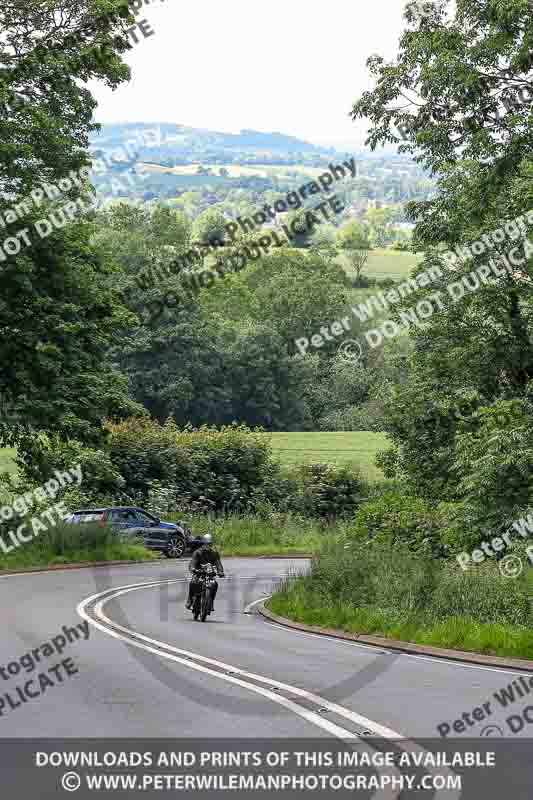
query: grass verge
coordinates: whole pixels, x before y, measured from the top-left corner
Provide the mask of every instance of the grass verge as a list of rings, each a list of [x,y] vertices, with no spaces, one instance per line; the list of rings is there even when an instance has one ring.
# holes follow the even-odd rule
[[[191,517],[182,517],[193,531],[195,535],[202,535],[208,532],[214,534],[215,544],[223,556],[231,556],[306,555],[318,552],[325,542],[335,541],[341,536],[341,526],[336,524],[328,525],[315,520],[303,519],[279,514],[266,519],[254,516],[241,517],[231,516],[212,520],[205,516]],[[181,517],[171,514],[162,514],[165,520],[176,521]]]
[[[88,562],[123,561],[151,561],[158,556],[141,545],[125,542],[115,535],[106,527],[87,525],[83,526],[65,525],[58,525],[41,534],[30,542],[15,549],[8,553],[0,552],[0,570],[9,570]],[[14,546],[3,528],[2,538],[7,547]]]
[[[495,571],[464,573],[433,561],[414,560],[412,555],[398,551],[392,553],[378,547],[365,551],[342,551],[334,546],[313,561],[310,574],[285,583],[267,604],[269,609],[280,616],[309,625],[338,629],[349,633],[370,634],[421,644],[499,656],[533,659],[533,632],[530,627],[531,615],[526,577],[523,581],[506,581]]]

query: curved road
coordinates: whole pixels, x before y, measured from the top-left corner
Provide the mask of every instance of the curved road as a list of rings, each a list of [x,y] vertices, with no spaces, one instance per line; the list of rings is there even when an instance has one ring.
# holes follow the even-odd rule
[[[438,725],[451,724],[466,713],[473,726],[451,736],[478,736],[488,724],[499,726],[510,737],[505,722],[510,710],[498,709],[492,694],[525,674],[409,656],[291,631],[271,624],[246,607],[269,594],[280,578],[305,566],[301,560],[257,559],[226,559],[227,580],[220,582],[216,613],[206,624],[195,623],[184,607],[187,561],[0,577],[4,626],[0,650],[0,665],[7,665],[61,633],[62,627],[80,626],[80,640],[67,645],[61,658],[71,657],[79,671],[31,701],[1,711],[0,732],[1,737],[203,737],[207,732],[216,737],[322,737],[373,734],[390,737],[439,737]],[[36,674],[26,668],[19,676],[0,681],[0,690],[4,693]],[[470,712],[490,701],[490,714],[482,721],[475,721]],[[61,660],[53,655],[44,666],[49,667]],[[89,639],[83,642],[81,628],[89,630]],[[512,710],[525,706],[525,699],[514,705]],[[528,736],[527,724],[519,736]]]

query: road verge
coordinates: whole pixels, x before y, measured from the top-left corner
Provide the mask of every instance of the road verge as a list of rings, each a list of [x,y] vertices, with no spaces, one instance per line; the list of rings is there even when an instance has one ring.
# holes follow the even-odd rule
[[[499,668],[514,669],[521,671],[533,672],[533,660],[511,658],[440,648],[369,635],[349,634],[342,631],[299,623],[278,615],[269,610],[264,602],[256,606],[259,614],[270,621],[294,630],[317,634],[326,637],[350,641],[413,655],[418,655]]]

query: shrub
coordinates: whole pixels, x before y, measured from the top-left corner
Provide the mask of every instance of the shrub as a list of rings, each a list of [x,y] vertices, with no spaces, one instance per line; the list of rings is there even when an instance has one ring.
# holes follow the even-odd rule
[[[88,450],[78,443],[52,445],[48,454],[50,466],[65,467],[72,463],[82,462],[85,478],[82,490],[68,494],[70,505],[115,504],[139,504],[162,513],[176,511],[186,514],[260,514],[268,517],[273,511],[317,518],[351,517],[368,491],[358,471],[346,466],[304,465],[284,473],[278,462],[273,460],[270,439],[265,433],[237,424],[220,428],[208,427],[179,429],[172,421],[165,425],[143,418],[108,424],[107,451]]]
[[[294,510],[306,516],[328,518],[353,516],[363,497],[368,493],[368,489],[359,472],[351,467],[343,465],[311,464],[313,465],[302,465],[296,472],[295,477],[298,482],[296,496],[292,502]]]
[[[442,532],[445,527],[445,522],[437,509],[427,501],[407,493],[397,486],[386,491],[365,503],[360,507],[350,528],[349,535],[355,540],[361,542],[376,542],[385,543],[390,546],[403,545],[413,552],[434,557],[443,557],[449,554],[449,549],[442,537]]]
[[[262,433],[237,424],[220,428],[206,426],[196,429],[190,427],[180,430],[171,420],[163,427],[153,420],[135,419],[109,426],[110,436],[109,446],[111,459],[124,477],[130,494],[139,502],[146,502],[157,494],[158,502],[185,511],[220,513],[230,511],[236,512],[249,510],[255,505],[255,498],[267,481],[274,479],[280,468],[272,459],[269,439]],[[161,495],[163,490],[165,495],[164,501]]]
[[[158,481],[166,485],[174,485],[186,459],[185,453],[179,446],[176,438],[177,428],[171,421],[162,426],[154,420],[146,418],[138,418],[116,423],[108,423],[107,428],[109,434],[108,445],[109,456],[114,466],[124,478],[127,493],[132,498],[141,502],[148,497],[152,481]]]
[[[107,452],[86,447],[78,441],[72,440],[64,442],[56,438],[46,438],[39,454],[39,470],[45,481],[54,477],[55,470],[66,471],[80,464],[82,472],[82,482],[80,486],[74,486],[60,490],[55,501],[63,500],[70,507],[103,503],[118,496],[125,488],[125,480],[112,462]],[[9,480],[9,493],[12,498],[32,490],[38,485],[33,469],[26,470],[22,463],[17,474]]]

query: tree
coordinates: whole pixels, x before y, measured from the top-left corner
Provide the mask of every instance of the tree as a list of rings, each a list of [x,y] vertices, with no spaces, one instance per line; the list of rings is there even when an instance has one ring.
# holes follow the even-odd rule
[[[529,104],[533,97],[531,11],[530,3],[519,0],[510,0],[503,5],[495,0],[460,0],[454,18],[447,18],[446,3],[427,2],[427,15],[417,14],[417,3],[411,2],[407,12],[408,28],[401,38],[399,55],[394,63],[386,63],[381,56],[372,56],[367,63],[377,85],[357,101],[352,112],[353,118],[368,117],[372,123],[367,142],[374,148],[379,144],[398,143],[400,152],[411,152],[430,172],[444,174],[461,163],[477,163],[479,188],[469,205],[482,220],[485,197],[492,187],[505,184],[521,173],[524,156],[531,156],[531,132],[533,124]],[[425,209],[428,216],[440,205],[437,200]]]
[[[226,234],[226,228],[227,220],[220,212],[214,209],[208,209],[197,218],[193,227],[193,239],[201,244],[208,245],[219,245],[224,242]]]
[[[369,239],[375,247],[385,247],[393,240],[394,235],[389,226],[396,213],[394,208],[389,207],[385,208],[368,208],[364,215],[364,221],[368,226]]]
[[[382,461],[410,479],[421,493],[433,498],[465,502],[489,513],[499,503],[493,478],[500,466],[506,473],[504,448],[490,444],[490,426],[481,437],[482,408],[493,409],[501,402],[525,400],[533,373],[533,308],[531,298],[533,267],[528,236],[533,228],[526,212],[531,208],[533,168],[531,147],[533,124],[529,108],[519,98],[533,88],[530,76],[531,25],[529,4],[514,0],[505,3],[461,0],[452,19],[436,3],[427,15],[415,19],[411,8],[396,64],[386,64],[377,56],[368,61],[378,83],[355,104],[353,117],[368,116],[374,124],[368,137],[371,144],[403,140],[399,150],[414,153],[418,161],[439,178],[437,195],[428,201],[409,204],[409,217],[416,222],[414,245],[427,251],[419,271],[434,265],[442,275],[429,289],[420,289],[395,308],[397,321],[432,293],[434,312],[423,324],[408,325],[413,351],[407,361],[406,379],[391,386],[384,426],[395,447]],[[475,443],[481,439],[491,450],[477,486],[470,478],[474,464],[465,457],[464,442],[478,459],[482,450]],[[510,251],[519,255],[517,266],[502,260]],[[455,300],[449,285],[463,285],[464,295],[457,289]],[[513,439],[510,427],[501,438],[502,443]],[[452,248],[463,246],[464,257],[457,257]],[[486,281],[479,278],[479,269],[488,269]],[[525,213],[520,226],[513,221]]]
[[[316,228],[311,237],[309,250],[313,253],[326,260],[333,260],[338,254],[336,239],[336,230],[333,226],[322,224]]]
[[[279,248],[263,258],[251,263],[240,274],[246,282],[250,291],[249,313],[258,324],[262,322],[266,324],[281,337],[291,355],[296,352],[295,340],[300,337],[310,337],[319,331],[326,321],[340,319],[346,306],[347,298],[347,280],[342,267],[334,262],[327,262],[314,255],[283,248]],[[333,344],[318,352],[326,353],[337,345]]]
[[[89,165],[88,134],[99,126],[92,123],[96,102],[83,83],[98,78],[114,88],[129,77],[129,70],[119,56],[131,47],[124,32],[133,20],[125,0],[110,0],[104,6],[85,0],[65,0],[60,9],[39,0],[14,0],[0,9],[3,40],[0,64],[0,208],[2,212],[21,201],[29,204],[23,219],[6,227],[5,237],[13,236],[26,227],[28,240],[23,251],[4,260],[0,274],[0,355],[3,365],[0,375],[0,391],[18,399],[22,420],[15,425],[1,424],[0,441],[17,446],[20,459],[39,472],[40,431],[96,442],[102,435],[103,418],[142,411],[128,399],[126,381],[107,360],[108,347],[120,330],[135,322],[123,304],[114,264],[96,256],[90,240],[94,230],[89,222],[78,220],[63,228],[51,229],[48,236],[38,236],[34,223],[59,208],[50,203],[33,210],[28,196],[44,182],[56,183]],[[88,188],[83,182],[67,191],[71,201]]]
[[[371,248],[368,234],[365,228],[354,220],[345,225],[339,232],[337,240],[339,248],[345,252],[348,258],[351,267],[355,274],[357,283],[359,283],[362,275],[363,270],[368,260],[369,254]]]
[[[90,163],[87,149],[89,132],[99,127],[92,121],[96,102],[88,89],[82,85],[91,80],[103,80],[113,88],[129,78],[129,70],[119,56],[131,48],[125,32],[134,19],[125,0],[108,0],[104,7],[89,0],[63,0],[60,10],[38,0],[14,0],[0,7],[0,27],[4,36],[0,58],[0,197],[25,195],[34,186],[44,182],[54,182]]]
[[[122,331],[135,324],[135,317],[126,310],[116,276],[116,266],[96,255],[90,241],[93,229],[89,223],[81,222],[55,232],[5,263],[0,276],[0,356],[3,366],[0,372],[0,390],[17,399],[21,421],[0,425],[0,438],[3,443],[18,447],[21,459],[26,462],[32,459],[38,472],[40,440],[37,431],[56,433],[65,438],[76,438],[92,443],[100,441],[104,418],[140,413],[141,409],[128,399],[126,381],[112,365],[108,357],[109,347]]]

